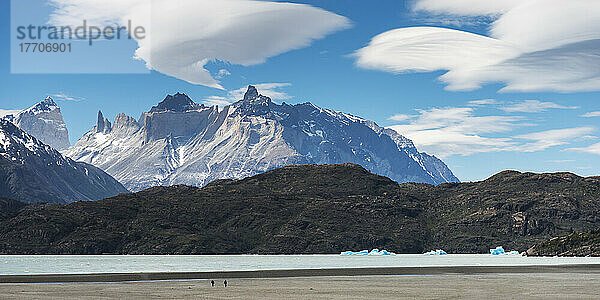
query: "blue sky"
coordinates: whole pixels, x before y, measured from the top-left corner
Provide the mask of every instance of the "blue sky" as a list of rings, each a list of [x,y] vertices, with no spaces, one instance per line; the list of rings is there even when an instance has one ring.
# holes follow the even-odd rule
[[[231,101],[247,84],[263,84],[264,92],[273,95],[277,102],[299,103],[309,101],[319,106],[351,113],[395,129],[413,139],[420,149],[442,158],[462,181],[479,180],[506,169],[541,172],[568,171],[583,175],[600,175],[600,152],[591,147],[600,142],[600,117],[582,117],[600,111],[600,84],[595,86],[599,71],[598,58],[590,63],[555,61],[554,70],[575,70],[567,74],[558,72],[551,78],[546,78],[548,65],[538,65],[533,69],[518,69],[537,57],[571,49],[563,45],[548,44],[546,40],[530,40],[514,34],[509,25],[492,22],[506,18],[512,24],[523,8],[512,8],[506,0],[506,7],[451,7],[441,0],[425,0],[420,3],[397,1],[320,0],[295,2],[309,5],[341,17],[336,19],[317,10],[301,12],[319,22],[332,19],[331,31],[303,46],[293,46],[274,55],[267,54],[264,62],[251,62],[255,57],[233,58],[229,61],[212,61],[203,66],[213,75],[205,81],[216,80],[225,90],[189,83],[191,77],[176,72],[176,77],[165,75],[169,66],[156,66],[160,71],[147,72],[142,61],[132,59],[137,45],[132,39],[115,43],[99,42],[90,48],[78,41],[79,52],[71,54],[62,66],[53,60],[39,69],[57,69],[56,74],[11,74],[11,48],[16,49],[16,41],[11,41],[11,17],[8,0],[1,3],[0,34],[4,46],[0,48],[0,109],[25,109],[49,95],[65,95],[80,101],[65,100],[59,96],[54,97],[61,107],[73,143],[93,126],[99,109],[110,119],[123,112],[136,118],[169,94],[184,92],[197,102]],[[143,74],[64,74],[81,71],[68,69],[70,59],[81,62],[92,73],[97,73],[100,66],[129,66]],[[566,45],[577,45],[579,53],[598,40],[595,35],[583,41],[566,41]],[[389,50],[370,42],[375,36],[388,32]],[[32,8],[41,20],[52,10],[40,0],[27,0],[39,3],[39,10]],[[432,34],[422,32],[390,31],[417,26],[434,28]],[[257,40],[266,46],[273,42],[255,32],[246,43]],[[560,39],[545,27],[536,29],[538,33],[547,30],[548,40]],[[596,27],[567,24],[574,31]],[[465,32],[486,36],[494,35],[494,42]],[[501,63],[491,61],[502,54],[507,56]],[[424,47],[434,45],[433,50],[418,54]],[[443,82],[439,79],[449,70],[451,75]],[[467,49],[467,55],[462,55],[453,49]],[[563,11],[577,14],[577,6]],[[438,34],[440,28],[456,30]],[[343,24],[342,15],[351,25]],[[362,48],[360,56],[352,55]],[[415,4],[422,6],[415,12]],[[411,38],[418,34],[419,40]]]

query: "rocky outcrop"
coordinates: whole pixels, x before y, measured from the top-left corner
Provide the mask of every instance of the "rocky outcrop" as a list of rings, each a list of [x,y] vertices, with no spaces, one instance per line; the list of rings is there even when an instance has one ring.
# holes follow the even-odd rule
[[[600,229],[583,233],[579,232],[575,232],[565,236],[552,238],[552,239],[540,243],[527,250],[526,254],[529,256],[549,256],[572,257],[600,257]]]
[[[103,133],[107,134],[111,132],[112,128],[112,126],[111,122],[107,119],[105,119],[101,111],[98,111],[97,124],[94,128],[95,133]]]
[[[190,99],[187,95],[181,93],[177,93],[174,95],[169,95],[161,102],[158,105],[151,108],[150,113],[170,111],[177,112],[184,112],[198,109],[202,109],[202,105],[197,104]]]

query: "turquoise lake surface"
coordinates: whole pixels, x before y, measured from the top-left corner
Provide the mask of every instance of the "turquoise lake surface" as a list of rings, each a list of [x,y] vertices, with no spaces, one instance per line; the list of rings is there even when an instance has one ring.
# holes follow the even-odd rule
[[[85,256],[45,255],[6,255],[0,256],[0,275],[55,274],[116,273],[161,272],[196,272],[219,271],[242,271],[296,269],[364,268],[377,267],[417,267],[440,266],[513,266],[546,265],[600,264],[600,258],[533,257],[511,256],[493,256],[489,254],[454,254],[439,256],[428,256],[417,254],[403,254],[391,256],[351,256],[329,255],[211,255],[191,256],[169,255],[96,255]]]

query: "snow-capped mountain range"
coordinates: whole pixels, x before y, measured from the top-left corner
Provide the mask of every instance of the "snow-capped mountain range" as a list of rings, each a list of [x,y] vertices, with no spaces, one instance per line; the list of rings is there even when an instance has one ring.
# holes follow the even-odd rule
[[[58,150],[64,150],[70,147],[68,132],[67,128],[62,116],[60,109],[51,97],[47,97],[42,101],[31,107],[22,111],[12,112],[3,116],[3,118],[11,122],[26,132],[32,135],[42,142]]]
[[[45,202],[68,203],[78,201],[98,200],[128,192],[121,184],[103,171],[91,165],[81,162],[77,162],[62,155],[56,150],[49,146],[44,144],[34,137],[20,129],[8,120],[0,119],[0,197],[12,199],[27,203]]]
[[[208,107],[194,102],[185,94],[170,95],[137,120],[124,114],[118,114],[112,124],[99,112],[96,126],[82,137],[74,146],[64,152],[67,156],[96,166],[104,170],[134,192],[153,186],[181,184],[203,186],[214,180],[229,178],[233,179],[245,177],[290,164],[317,164],[356,163],[377,174],[386,176],[399,182],[420,182],[434,184],[459,181],[442,161],[432,156],[419,152],[410,140],[389,129],[382,128],[373,122],[344,113],[318,107],[310,103],[291,105],[284,103],[280,105],[259,94],[255,87],[250,86],[243,99],[221,109],[216,106]]]

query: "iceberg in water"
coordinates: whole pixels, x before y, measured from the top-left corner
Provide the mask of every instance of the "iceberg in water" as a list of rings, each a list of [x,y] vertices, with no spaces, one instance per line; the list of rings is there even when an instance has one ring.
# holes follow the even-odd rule
[[[518,251],[514,251],[506,252],[505,251],[502,246],[499,246],[494,249],[490,249],[490,254],[493,255],[521,255]]]
[[[430,256],[439,255],[447,255],[447,252],[443,251],[445,250],[438,249],[436,250],[434,250],[424,253],[424,255],[432,255]]]
[[[345,256],[384,256],[395,255],[395,253],[384,250],[374,249],[370,251],[364,250],[357,252],[350,251],[342,252],[341,251],[340,255]]]

